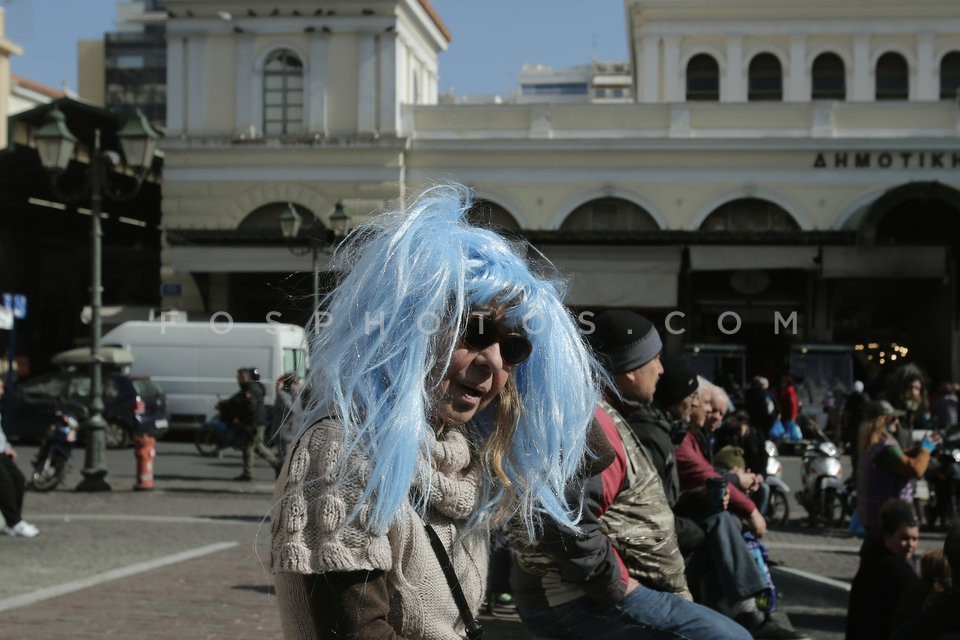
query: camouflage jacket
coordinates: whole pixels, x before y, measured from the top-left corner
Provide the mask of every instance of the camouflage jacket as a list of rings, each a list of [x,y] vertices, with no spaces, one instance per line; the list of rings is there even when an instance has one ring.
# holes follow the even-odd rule
[[[611,405],[601,401],[594,418],[593,441],[610,449],[610,463],[597,470],[580,487],[570,487],[570,500],[583,498],[583,512],[579,533],[546,525],[538,543],[532,546],[519,543],[520,536],[509,536],[517,553],[511,581],[517,603],[528,608],[553,607],[586,595],[601,609],[614,605],[624,597],[628,575],[649,588],[678,594],[690,600],[684,573],[684,562],[676,542],[673,514],[667,503],[659,477],[642,447],[636,440],[622,416]],[[598,445],[590,446],[596,452]]]

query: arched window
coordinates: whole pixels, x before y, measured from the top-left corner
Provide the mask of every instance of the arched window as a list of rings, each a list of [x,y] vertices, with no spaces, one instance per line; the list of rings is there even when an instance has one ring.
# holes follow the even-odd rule
[[[953,51],[944,56],[941,61],[940,70],[940,99],[953,99],[960,96],[960,51]]]
[[[875,96],[876,100],[907,100],[909,96],[909,78],[907,61],[900,53],[889,52],[884,54],[878,59],[876,67],[876,87]]]
[[[717,62],[710,54],[698,54],[691,58],[687,65],[686,72],[686,100],[691,101],[718,101],[720,96],[719,73],[719,66]]]
[[[301,61],[293,51],[283,49],[272,53],[265,63],[263,78],[263,130],[265,135],[279,135],[297,133],[304,131],[303,66]]]
[[[573,211],[564,221],[560,228],[564,230],[587,231],[654,231],[659,230],[659,226],[650,214],[643,208],[630,201],[614,197],[605,197],[586,202]]]
[[[777,101],[782,100],[782,71],[779,59],[771,53],[760,53],[751,60],[749,67],[748,90],[748,101]]]
[[[843,60],[837,55],[833,53],[822,53],[814,60],[812,68],[812,100],[846,100],[845,69]]]
[[[800,230],[798,223],[787,211],[778,205],[769,201],[757,198],[742,198],[727,203],[717,208],[705,219],[700,228],[705,231],[795,231]]]
[[[516,220],[506,209],[499,205],[490,201],[481,199],[476,201],[468,212],[467,217],[472,224],[497,231],[501,230],[520,231],[520,226]]]

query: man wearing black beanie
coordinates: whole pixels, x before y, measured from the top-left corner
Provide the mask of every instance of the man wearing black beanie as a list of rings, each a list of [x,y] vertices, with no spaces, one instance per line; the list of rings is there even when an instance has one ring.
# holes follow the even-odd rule
[[[657,472],[624,418],[631,410],[630,403],[650,403],[662,371],[660,363],[661,339],[650,321],[629,311],[612,311],[598,315],[590,339],[619,389],[606,391],[595,412],[588,445],[593,455],[584,461],[585,483],[567,490],[574,501],[582,499],[583,513],[579,532],[545,525],[539,545],[517,544],[510,580],[522,622],[537,635],[567,639],[594,637],[616,640],[652,635],[708,640],[750,638],[743,627],[713,610],[692,602],[686,580],[684,559],[679,550],[674,529],[674,519]]]
[[[745,607],[754,602],[748,594],[756,594],[766,587],[764,579],[750,558],[733,518],[727,513],[716,514],[703,523],[704,527],[689,518],[676,516],[676,509],[683,511],[691,504],[701,502],[698,495],[680,493],[675,447],[683,438],[688,428],[687,422],[695,405],[698,386],[698,376],[685,359],[661,354],[662,342],[652,323],[638,314],[624,310],[603,312],[594,319],[595,329],[590,338],[600,358],[612,376],[622,400],[607,398],[622,416],[628,417],[631,434],[639,442],[646,462],[653,465],[661,480],[667,501],[675,517],[674,526],[680,549],[687,556],[695,551],[700,555],[701,565],[717,566],[705,559],[721,559],[717,573],[725,587],[725,596]],[[762,616],[753,608],[754,617],[744,622],[754,638],[804,638],[802,634]]]
[[[611,310],[599,314],[593,321],[594,329],[589,338],[606,369],[613,375],[620,391],[628,399],[648,404],[652,399],[658,380],[664,371],[660,361],[663,345],[659,334],[652,323],[644,317],[628,310]]]

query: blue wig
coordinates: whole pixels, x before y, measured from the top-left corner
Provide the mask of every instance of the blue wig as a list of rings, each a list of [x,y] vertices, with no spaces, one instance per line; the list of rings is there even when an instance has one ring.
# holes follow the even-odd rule
[[[524,327],[533,346],[531,357],[511,373],[523,409],[501,464],[502,476],[510,483],[511,491],[486,472],[480,507],[472,519],[473,525],[488,524],[496,517],[520,517],[531,534],[543,515],[572,528],[579,517],[578,505],[568,505],[563,491],[584,460],[586,435],[596,401],[599,371],[562,299],[562,289],[556,281],[534,274],[526,261],[497,233],[470,225],[464,218],[471,205],[470,191],[457,184],[428,188],[408,209],[378,215],[352,233],[333,260],[343,279],[321,303],[329,321],[312,344],[311,406],[309,422],[328,414],[343,421],[344,462],[358,447],[370,462],[370,476],[362,501],[369,506],[369,530],[384,533],[408,499],[415,480],[428,487],[433,428],[430,423],[431,405],[441,372],[447,369],[469,310],[488,305],[503,306],[506,322]],[[496,400],[467,427],[481,451],[491,432]],[[348,470],[340,468],[336,475],[342,482]]]

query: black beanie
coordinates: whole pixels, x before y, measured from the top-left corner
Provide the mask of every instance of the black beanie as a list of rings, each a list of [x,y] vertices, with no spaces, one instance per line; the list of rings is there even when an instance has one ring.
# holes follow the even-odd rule
[[[684,357],[666,356],[661,356],[661,363],[665,371],[657,383],[654,398],[657,403],[665,408],[675,405],[698,389],[697,373],[689,364]]]
[[[644,317],[634,312],[626,310],[609,310],[601,313],[593,319],[595,329],[588,337],[609,372],[614,374],[632,371],[641,367],[655,358],[662,350],[662,342],[659,334],[652,323]]]

